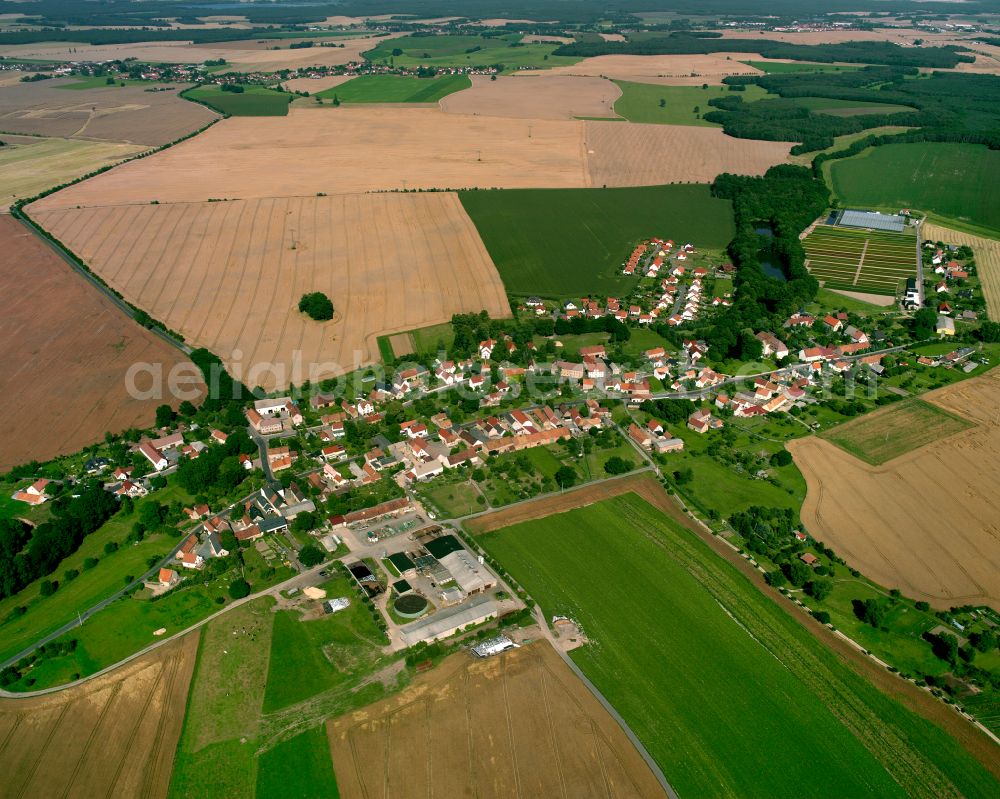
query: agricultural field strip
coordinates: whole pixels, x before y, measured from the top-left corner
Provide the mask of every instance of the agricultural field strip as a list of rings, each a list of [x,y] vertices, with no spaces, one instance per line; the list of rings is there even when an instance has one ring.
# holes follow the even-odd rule
[[[887,290],[895,290],[900,280],[916,274],[915,258],[913,249],[915,242],[908,240],[899,240],[896,234],[857,231],[826,227],[820,227],[808,236],[804,242],[810,272],[832,285],[865,286]]]
[[[781,692],[783,707],[792,712],[786,719],[797,718],[792,706],[810,696],[826,707],[833,718],[814,716],[814,722],[826,724],[826,734],[837,734],[839,744],[829,744],[825,753],[846,768],[842,757],[850,751],[856,756],[850,739],[864,747],[892,777],[906,795],[934,797],[960,795],[956,787],[927,754],[927,749],[914,747],[908,740],[906,729],[901,724],[903,717],[897,715],[894,721],[886,720],[872,701],[876,698],[872,688],[849,672],[837,667],[834,659],[777,609],[747,585],[740,576],[706,557],[692,537],[680,534],[650,507],[636,497],[623,497],[605,504],[615,504],[615,518],[629,520],[621,530],[635,532],[646,547],[650,545],[669,560],[660,564],[663,569],[668,561],[685,570],[742,630],[781,664],[798,684],[797,689],[787,685]],[[718,730],[699,741],[674,742],[677,749],[687,748],[688,759],[677,753],[669,756],[686,762],[663,761],[671,750],[665,730],[673,727],[669,724],[658,728],[659,738],[633,718],[629,723],[647,743],[678,789],[683,790],[683,786],[673,779],[686,769],[696,767],[687,761],[696,747],[702,757],[712,758],[712,752],[703,748],[706,744],[720,745],[720,740],[708,741],[717,734],[725,738],[733,733]],[[515,528],[507,528],[497,533],[487,548],[508,561],[508,568],[515,568],[519,558],[522,570],[542,581],[551,576],[550,565],[542,566],[545,536],[535,529],[530,548],[521,543],[502,544],[504,536],[516,535]],[[559,612],[569,602],[585,623],[589,623],[595,633],[611,635],[610,622],[605,611],[597,618],[598,608],[609,600],[606,594],[586,606],[580,593],[562,598],[554,612]],[[617,657],[629,661],[629,655],[612,654],[629,648],[623,640],[609,639],[607,644],[614,653],[603,654],[581,649],[581,657],[586,658],[585,670],[605,671],[596,681],[608,689],[607,680],[613,678],[607,671]],[[733,759],[728,770],[713,771],[711,777],[717,791],[721,774],[726,773],[738,786],[740,753],[729,751],[726,759]],[[796,778],[792,769],[778,767],[773,760],[770,764],[772,778],[781,780],[785,790],[791,790]],[[881,780],[880,771],[869,761],[862,778],[859,759],[854,768],[857,778],[867,780],[869,790],[874,790],[872,780]],[[567,526],[574,522],[566,517],[560,530],[557,526],[557,518],[551,517],[545,533],[551,536],[571,533]],[[547,545],[549,556],[560,563],[568,558],[569,553],[551,540]],[[644,635],[648,646],[657,640],[648,622],[637,624],[634,633]],[[572,589],[552,586],[545,592],[554,591],[557,595]],[[632,699],[632,709],[624,714],[627,718],[640,712]],[[529,590],[541,591],[540,583],[525,582]],[[690,614],[691,610],[679,597],[672,597]],[[833,722],[835,718],[850,734],[849,738],[841,737],[845,730]],[[764,667],[769,661],[756,662],[755,670]],[[707,712],[716,712],[710,704],[701,709]],[[743,647],[727,632],[737,649]],[[634,693],[639,687],[632,684],[627,690]],[[730,784],[730,794],[740,795]],[[783,792],[772,785],[776,793]],[[595,506],[595,514],[602,511]],[[715,634],[726,628],[724,624]],[[702,772],[698,779],[706,779]],[[800,700],[789,700],[796,695]],[[664,718],[657,712],[656,719]]]

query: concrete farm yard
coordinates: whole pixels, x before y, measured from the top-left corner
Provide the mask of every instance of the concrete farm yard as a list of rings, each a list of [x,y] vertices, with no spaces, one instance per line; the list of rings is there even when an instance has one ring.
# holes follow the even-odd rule
[[[454,193],[425,194],[340,195],[329,197],[265,199],[216,203],[92,207],[37,213],[38,220],[127,298],[199,346],[206,346],[240,370],[247,364],[274,364],[275,370],[242,377],[271,389],[309,378],[308,365],[319,364],[317,377],[329,377],[378,360],[377,336],[445,322],[455,313],[484,310],[500,318],[510,313],[499,277],[475,230]],[[314,323],[295,310],[300,295],[310,291],[325,291],[333,300],[337,314],[331,323]],[[402,293],[393,290],[398,284],[409,287]],[[303,369],[294,372],[297,357]]]

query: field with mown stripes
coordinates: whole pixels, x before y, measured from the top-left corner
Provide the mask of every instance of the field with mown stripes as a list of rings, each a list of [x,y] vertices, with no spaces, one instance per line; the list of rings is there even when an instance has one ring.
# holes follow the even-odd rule
[[[915,238],[908,233],[895,233],[880,231],[867,231],[820,225],[804,241],[808,269],[827,288],[858,291],[888,295],[895,295],[907,277],[916,276]]]

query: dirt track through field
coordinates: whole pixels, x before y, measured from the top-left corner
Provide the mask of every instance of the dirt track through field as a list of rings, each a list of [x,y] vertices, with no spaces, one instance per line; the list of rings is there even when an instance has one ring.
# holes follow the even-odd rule
[[[788,446],[807,481],[808,490],[801,517],[811,534],[831,547],[853,567],[884,586],[900,588],[904,594],[942,608],[967,604],[987,604],[1000,610],[1000,369],[987,374],[925,395],[924,399],[976,423],[976,427],[921,447],[874,468],[825,441],[814,437],[791,442]]]
[[[577,117],[616,117],[613,107],[622,90],[615,84],[605,78],[542,74],[535,76],[515,75],[501,76],[494,80],[482,75],[472,76],[472,87],[449,95],[439,101],[439,106],[448,113],[514,118],[573,119]]]
[[[134,399],[126,392],[126,372],[135,363],[161,364],[164,377],[178,364],[187,364],[185,374],[199,376],[198,369],[162,340],[140,327],[68,266],[24,226],[7,215],[0,215],[0,239],[5,267],[0,273],[0,340],[5,344],[0,352],[0,391],[7,399],[8,422],[0,435],[0,470],[35,459],[43,461],[60,454],[70,453],[102,439],[106,431],[119,432],[130,427],[147,427],[153,423],[155,406],[167,401],[175,407],[180,400],[166,398]],[[138,388],[148,388],[147,379],[137,379]]]
[[[352,195],[164,205],[112,206],[36,213],[35,218],[129,300],[186,337],[187,342],[213,350],[245,384],[276,388],[337,375],[379,360],[376,337],[447,322],[454,313],[486,310],[496,319],[511,315],[499,274],[456,195],[449,193]],[[321,290],[332,299],[336,315],[331,322],[314,322],[296,310],[302,293]]]
[[[979,277],[987,307],[989,317],[993,320],[1000,320],[1000,240],[973,235],[931,223],[925,223],[921,229],[923,238],[958,245],[967,245],[973,249]]]
[[[0,88],[0,131],[123,142],[144,145],[162,145],[200,128],[219,116],[206,107],[178,97],[185,85],[175,85],[168,91],[146,91],[142,86],[118,86],[83,89],[60,88],[80,81],[70,78],[60,78],[38,83],[21,83]]]
[[[185,710],[188,687],[194,667],[199,637],[190,635],[134,661],[119,670],[76,687],[38,698],[0,700],[0,796],[20,799],[28,797],[166,797]]]
[[[663,797],[663,789],[619,726],[546,641],[542,641],[482,661],[463,653],[456,654],[396,696],[329,722],[327,727],[340,795],[348,799],[389,796],[399,799],[465,796],[488,797]]]

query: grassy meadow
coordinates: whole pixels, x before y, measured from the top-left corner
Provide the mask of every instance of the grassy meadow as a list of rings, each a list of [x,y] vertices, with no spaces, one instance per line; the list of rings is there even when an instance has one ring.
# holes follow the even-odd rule
[[[640,240],[656,236],[694,243],[700,250],[722,250],[735,234],[731,207],[728,201],[712,198],[707,185],[679,185],[601,189],[537,189],[460,192],[460,199],[478,229],[509,293],[516,295],[537,295],[559,298],[578,298],[589,293],[616,296],[634,285],[635,278],[621,275],[622,265]]]
[[[288,112],[288,104],[295,96],[259,86],[245,86],[243,93],[226,92],[216,85],[206,85],[189,89],[182,93],[183,97],[206,105],[224,114],[235,116],[285,116]]]
[[[991,150],[983,145],[948,143],[910,143],[886,145],[867,149],[857,156],[828,162],[829,180],[834,193],[844,206],[890,209],[913,208],[1000,231],[1000,151]]]
[[[592,643],[570,654],[636,733],[681,796],[938,796],[953,792],[973,796],[995,795],[998,783],[948,735],[884,695],[844,665],[815,638],[687,530],[632,494],[576,510],[516,525],[481,537],[482,544],[524,585],[548,615],[565,614],[579,621]]]
[[[728,86],[713,85],[701,86],[669,86],[622,81],[614,81],[622,91],[622,96],[615,102],[614,111],[631,122],[716,127],[722,126],[702,119],[703,114],[714,109],[707,102],[712,99],[730,95]],[[756,85],[749,85],[739,95],[746,103],[768,96],[767,91]]]
[[[335,96],[343,103],[434,103],[451,93],[471,87],[471,80],[465,75],[449,75],[433,78],[424,78],[394,75],[361,75],[336,87],[319,92],[315,95],[324,99],[331,99]]]
[[[804,62],[790,62],[746,60],[741,62],[769,74],[780,74],[798,72],[836,72],[860,69],[862,65],[839,65]]]
[[[826,431],[822,436],[847,452],[872,465],[877,466],[934,441],[970,428],[973,424],[943,409],[919,399],[914,398],[895,404],[890,407],[845,423]]]

